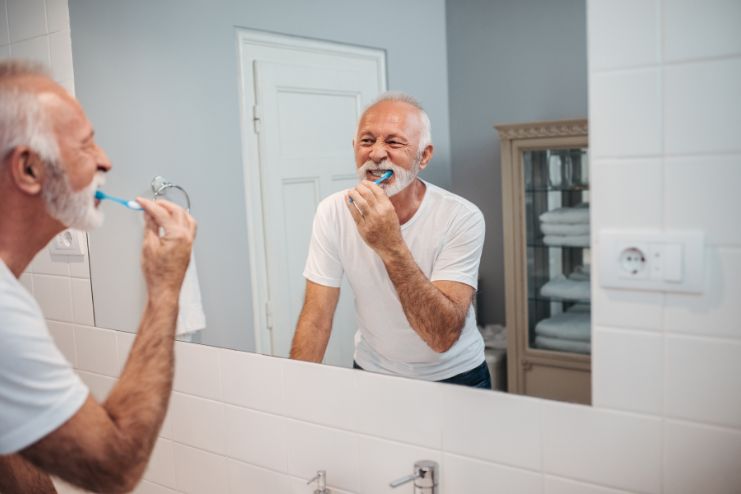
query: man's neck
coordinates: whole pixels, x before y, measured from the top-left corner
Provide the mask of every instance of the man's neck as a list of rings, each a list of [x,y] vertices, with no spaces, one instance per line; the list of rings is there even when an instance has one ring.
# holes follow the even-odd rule
[[[37,215],[12,208],[3,208],[0,212],[0,258],[17,278],[22,274],[38,252],[46,246],[56,234],[63,230],[62,225],[46,216],[41,217]]]
[[[412,218],[419,208],[426,192],[426,185],[420,179],[416,178],[412,183],[400,192],[389,199],[394,206],[400,224],[403,225]]]

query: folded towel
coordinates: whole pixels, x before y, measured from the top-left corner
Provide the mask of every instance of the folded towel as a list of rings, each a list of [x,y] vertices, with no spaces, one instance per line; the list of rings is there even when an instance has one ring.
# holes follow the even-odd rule
[[[543,239],[544,244],[552,246],[562,246],[585,247],[590,247],[590,235],[546,235]]]
[[[549,223],[541,222],[540,227],[544,235],[588,235],[590,232],[590,227],[589,223]]]
[[[567,279],[560,275],[545,283],[541,289],[540,294],[545,297],[551,297],[569,300],[585,301],[589,301],[591,297],[590,292],[591,285],[589,281],[583,281]]]
[[[590,278],[590,270],[588,266],[577,266],[571,274],[567,277],[572,280],[583,281],[588,281]]]
[[[206,326],[205,314],[203,308],[197,270],[193,253],[191,253],[191,257],[189,265],[186,271],[179,299],[179,311],[177,319],[176,332],[176,336],[182,336],[196,331],[204,329]],[[179,339],[189,341],[188,336],[179,338]]]
[[[591,353],[591,343],[579,341],[545,337],[541,336],[537,336],[535,339],[535,347],[543,349],[586,354]]]
[[[591,341],[591,314],[588,312],[578,312],[563,312],[538,322],[535,328],[536,335],[539,336],[586,342]]]
[[[586,303],[576,303],[566,310],[566,312],[577,313],[584,313],[582,312],[590,313],[591,311],[591,305]]]
[[[545,223],[574,224],[589,224],[589,203],[582,203],[572,207],[563,207],[548,211],[540,215],[540,220]]]

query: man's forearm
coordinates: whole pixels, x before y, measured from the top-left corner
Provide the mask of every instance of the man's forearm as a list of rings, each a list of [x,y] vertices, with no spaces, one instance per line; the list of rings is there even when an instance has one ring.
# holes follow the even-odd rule
[[[142,468],[152,449],[167,410],[174,374],[174,341],[178,307],[178,294],[175,290],[152,294],[142,317],[138,333],[118,382],[108,397],[102,405],[129,443],[131,449],[141,460]]]
[[[306,320],[302,314],[299,318],[291,347],[290,354],[291,359],[320,363],[323,359],[328,344],[331,328],[320,328],[316,324]]]
[[[7,494],[37,493],[42,494],[53,493],[57,492],[48,474],[41,471],[18,454],[0,456],[0,493]]]
[[[408,248],[405,244],[401,244],[398,248],[383,254],[382,259],[391,280],[395,287],[400,299],[403,310],[411,326],[428,345],[436,352],[445,352],[458,340],[465,320],[466,314],[422,273]]]

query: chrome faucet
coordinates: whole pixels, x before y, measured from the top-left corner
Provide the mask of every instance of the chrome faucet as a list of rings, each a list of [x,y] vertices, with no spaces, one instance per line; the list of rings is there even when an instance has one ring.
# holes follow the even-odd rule
[[[391,488],[395,488],[414,480],[414,494],[439,494],[438,485],[439,467],[437,462],[429,460],[423,460],[414,463],[414,473],[394,481],[390,483]]]
[[[316,476],[311,479],[307,481],[307,485],[313,482],[317,482],[317,487],[314,491],[314,494],[331,494],[331,492],[326,486],[326,470],[318,470]]]

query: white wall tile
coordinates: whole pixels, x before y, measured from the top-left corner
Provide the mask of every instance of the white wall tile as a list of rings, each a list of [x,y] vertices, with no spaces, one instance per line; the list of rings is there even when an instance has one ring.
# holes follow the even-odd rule
[[[172,416],[171,421],[173,438],[182,443],[218,454],[226,454],[226,428],[224,418],[224,404],[216,401],[208,400],[176,392],[173,392],[170,404]]]
[[[63,30],[69,30],[70,26],[68,3],[68,0],[46,0],[46,6],[47,26],[50,33]]]
[[[60,31],[49,35],[51,68],[53,77],[57,82],[73,79],[73,68],[71,38],[69,31]]]
[[[589,42],[589,70],[594,71],[654,64],[658,63],[660,43],[659,32],[659,0],[628,0],[621,2],[611,2],[605,1],[589,3],[588,14]],[[626,26],[630,26],[630,35],[626,36]]]
[[[77,353],[78,368],[92,372],[105,375],[112,377],[118,377],[117,355],[115,333],[114,331],[95,328],[82,327],[78,326],[75,330]]]
[[[591,219],[594,225],[600,228],[659,228],[663,227],[664,207],[663,185],[664,179],[664,168],[662,159],[642,159],[611,161],[598,161],[594,163],[591,170],[594,184],[594,195],[591,201]],[[630,201],[624,201],[626,191],[630,191]]]
[[[663,380],[663,356],[664,348],[662,335],[621,329],[611,329],[598,327],[593,330],[593,351],[592,374],[593,405],[597,407],[642,412],[658,415],[662,414]]]
[[[703,57],[712,57],[741,54],[741,37],[738,30],[741,25],[741,3],[736,0],[708,0],[701,2],[690,0],[665,0],[663,4],[664,20],[664,57],[668,62]]]
[[[10,45],[10,49],[12,57],[30,60],[42,63],[48,68],[50,65],[50,55],[49,40],[47,36],[43,36],[22,41],[16,42]]]
[[[741,342],[677,336],[667,334],[665,338],[666,352],[665,415],[703,422],[741,428],[741,395],[738,391],[738,376],[741,376]]]
[[[594,408],[556,403],[543,403],[543,451],[544,471],[551,474],[617,488],[648,493],[659,493],[661,488],[661,419],[644,417],[626,413],[603,411]]]
[[[72,301],[73,321],[78,324],[94,326],[93,302],[91,284],[89,279],[82,279],[70,278],[72,294]]]
[[[223,398],[225,402],[253,409],[285,415],[283,363],[281,359],[262,355],[223,349],[219,352]]]
[[[416,461],[423,460],[432,460],[442,465],[442,455],[439,449],[428,449],[359,435],[358,439],[359,449],[359,478],[360,484],[358,488],[358,492],[379,494],[383,493],[394,494],[398,493],[400,489],[394,489],[389,486],[389,482],[413,473],[413,466]]]
[[[590,81],[589,99],[590,131],[590,154],[596,159],[607,157],[626,157],[656,155],[662,152],[660,73],[659,69],[644,69],[626,72],[601,74],[592,74]]]
[[[89,265],[89,259],[87,255],[82,256],[68,256],[68,264],[70,276],[78,278],[90,278]]]
[[[592,273],[592,321],[594,325],[611,326],[652,330],[661,330],[663,321],[663,314],[664,294],[660,292],[612,289],[607,289],[600,286],[599,277],[599,271],[595,269]],[[599,246],[592,251],[595,256],[593,264],[600,254]]]
[[[172,441],[165,439],[159,439],[156,443],[154,448],[148,465],[143,478],[171,488],[176,488],[174,449]]]
[[[173,489],[168,488],[158,484],[144,480],[139,484],[133,492],[135,494],[175,494],[181,492]]]
[[[174,390],[205,398],[216,399],[221,399],[221,388],[219,370],[219,357],[220,349],[181,342],[175,342],[175,377],[173,386]]]
[[[227,458],[177,443],[173,443],[175,461],[176,479],[178,490],[190,494],[211,494],[228,492],[228,469]]]
[[[703,294],[667,294],[666,298],[664,327],[667,331],[689,333],[696,336],[721,336],[741,339],[741,304],[738,299],[741,294],[741,249],[723,249],[708,247],[705,252],[705,282]]]
[[[358,453],[358,439],[355,434],[298,421],[291,420],[287,422],[288,454],[288,474],[307,480],[313,477],[318,470],[326,470],[331,477],[331,483],[339,488],[353,492],[358,490],[359,486]]]
[[[56,477],[51,477],[58,494],[78,494],[86,492],[76,487],[71,485]]]
[[[230,493],[244,493],[248,492],[278,494],[292,494],[290,481],[288,477],[284,475],[252,465],[232,460],[228,460],[229,490]]]
[[[542,492],[543,479],[541,474],[480,461],[446,453],[444,461],[444,469],[441,473],[441,492],[450,492],[470,494],[489,494],[496,492],[511,494],[529,494]]]
[[[77,367],[76,350],[74,331],[74,326],[70,324],[52,321],[47,321],[47,325],[56,345],[74,368]]]
[[[6,45],[4,46],[0,46],[0,60],[2,60],[10,58],[10,45]]]
[[[7,0],[0,0],[0,45],[8,45],[10,42],[8,27],[7,10],[6,6],[7,4]]]
[[[73,321],[70,279],[66,277],[50,276],[34,274],[34,295],[42,310],[45,317],[49,319],[66,322],[71,322]]]
[[[44,0],[7,0],[7,8],[10,36],[11,41],[14,42],[46,34],[46,22]]]
[[[741,85],[741,58],[712,61],[665,67],[664,71],[666,152],[670,154],[701,153],[729,153],[741,151],[741,140],[737,138],[741,132],[741,112],[737,111],[741,106],[741,93],[738,89]]]
[[[666,164],[665,198],[665,224],[667,229],[697,229],[705,232],[707,244],[741,246],[741,221],[735,221],[731,213],[741,211],[741,195],[737,193],[737,188],[741,181],[741,154],[733,156],[692,157],[667,159]],[[738,106],[741,108],[741,98]]]
[[[289,419],[233,406],[225,405],[225,422],[228,433],[226,439],[226,454],[233,458],[262,467],[283,472],[287,472],[287,451],[286,424]]]
[[[738,494],[741,485],[741,432],[670,421],[665,424],[665,447],[664,486],[665,492],[675,494],[692,494],[696,493],[711,494]]]
[[[89,388],[90,392],[97,401],[101,403],[105,400],[110,392],[116,384],[116,379],[111,377],[79,370],[77,372],[82,380]]]
[[[444,388],[443,399],[444,416],[443,421],[443,451],[478,458],[508,465],[536,470],[542,468],[541,459],[541,441],[540,418],[542,402],[536,399],[451,385]]]
[[[431,448],[442,448],[442,440],[443,391],[444,385],[376,374],[370,372],[356,371],[357,387],[357,396],[353,403],[355,407],[351,413],[356,417],[356,431]]]
[[[66,259],[66,256],[52,256],[48,246],[39,251],[32,261],[31,265],[33,273],[38,274],[65,276],[70,276],[69,264]]]
[[[136,335],[137,334],[120,331],[115,332],[116,341],[117,363],[117,373],[120,374],[126,363],[135,339]]]
[[[630,494],[628,491],[618,490],[610,488],[583,483],[561,478],[545,475],[545,485],[544,494]]]
[[[286,409],[286,414],[299,419],[345,429],[351,429],[355,427],[354,403],[357,398],[355,375],[356,371],[349,371],[345,369],[305,362],[291,361],[284,361]]]

